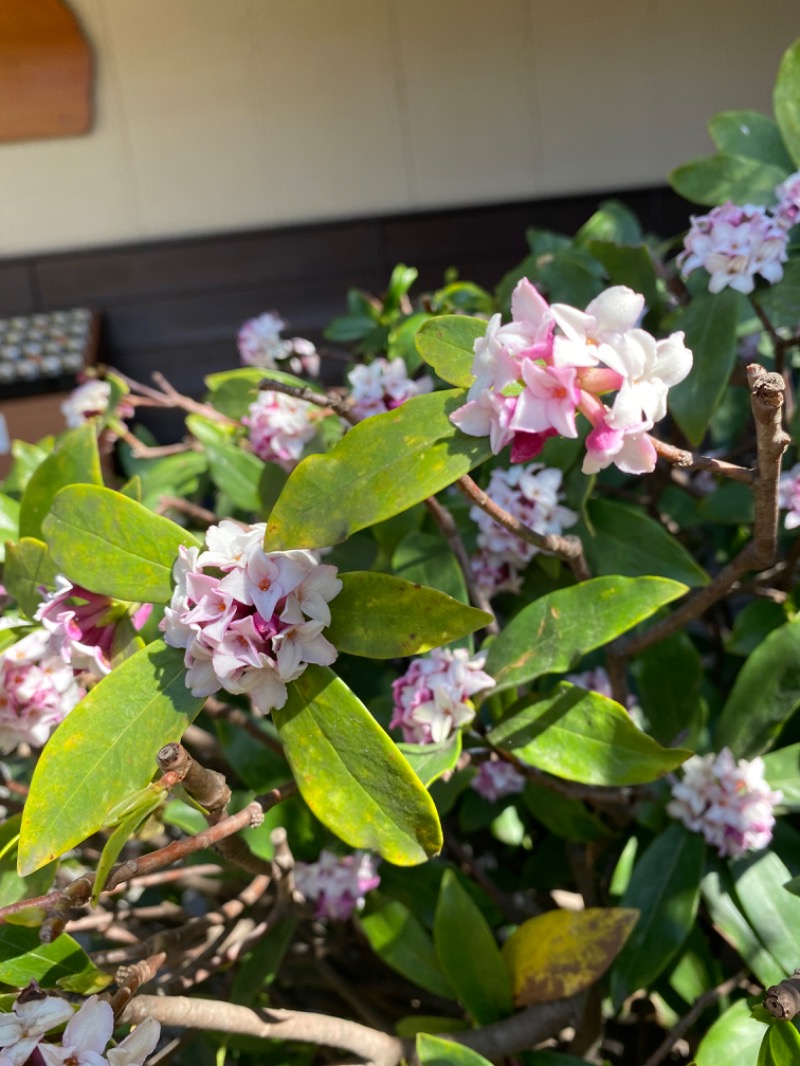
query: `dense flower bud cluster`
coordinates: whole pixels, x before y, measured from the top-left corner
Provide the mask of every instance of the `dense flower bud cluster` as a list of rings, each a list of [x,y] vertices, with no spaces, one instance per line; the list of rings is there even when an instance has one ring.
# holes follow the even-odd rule
[[[242,363],[247,366],[261,367],[267,369],[278,369],[278,362],[285,363],[294,375],[305,373],[312,377],[317,377],[320,367],[320,357],[313,343],[304,338],[283,339],[280,334],[287,324],[276,312],[270,311],[244,322],[237,336],[237,343]]]
[[[576,415],[579,410],[592,424],[582,471],[593,474],[613,463],[624,472],[639,474],[653,471],[657,455],[647,432],[666,415],[667,390],[684,379],[692,366],[692,353],[683,345],[683,332],[658,341],[637,325],[644,311],[644,297],[623,286],[612,287],[591,301],[584,312],[565,304],[548,305],[528,279],[521,279],[512,296],[512,322],[502,326],[499,313],[490,319],[485,336],[475,342],[472,370],[475,379],[468,392],[467,403],[450,416],[463,432],[475,436],[489,436],[494,455],[511,443],[511,463],[525,462],[537,455],[550,436],[578,437]],[[599,396],[617,389],[612,406],[606,405]]]
[[[69,662],[64,660],[61,649],[45,628],[33,630],[20,640],[0,653],[0,752],[12,752],[21,742],[41,748],[55,728],[84,695],[85,691],[77,682],[75,672]]]
[[[439,743],[471,721],[476,711],[470,698],[477,692],[494,687],[494,679],[483,671],[485,656],[470,657],[466,649],[436,648],[425,658],[413,659],[404,675],[393,682],[394,711],[389,728],[401,728],[406,742],[418,744]]]
[[[792,469],[781,474],[779,485],[779,508],[787,511],[784,521],[785,529],[790,530],[800,526],[800,464],[796,464]]]
[[[248,435],[255,454],[264,461],[280,460],[295,463],[300,459],[304,445],[315,435],[320,415],[319,409],[306,402],[284,394],[267,390],[261,391],[242,421],[248,428]]]
[[[509,795],[521,793],[525,786],[525,776],[511,764],[503,760],[494,758],[480,763],[476,774],[470,783],[473,790],[477,792],[489,802],[494,802]]]
[[[791,175],[782,183],[776,187],[775,194],[778,202],[773,211],[775,220],[779,225],[788,230],[800,221],[800,170]]]
[[[786,228],[763,207],[751,205],[738,206],[729,201],[705,215],[692,216],[692,224],[677,262],[685,276],[701,266],[710,274],[709,292],[717,293],[728,287],[745,294],[751,293],[755,287],[755,278],[758,274],[770,283],[780,281],[783,275],[783,263],[787,258],[786,246],[787,236]]]
[[[68,428],[78,428],[89,419],[98,416],[104,415],[108,408],[111,395],[111,388],[108,382],[94,379],[88,381],[74,389],[60,405],[61,412],[64,416]]]
[[[262,713],[284,706],[287,696],[286,684],[302,675],[308,663],[331,665],[338,653],[321,631],[331,622],[329,603],[343,587],[335,566],[320,564],[310,551],[265,552],[262,546],[266,526],[260,523],[246,530],[233,521],[225,520],[207,530],[205,551],[182,547],[173,569],[176,587],[161,624],[167,644],[185,649],[186,682],[194,696],[209,696],[222,688],[233,694],[248,693],[256,710]]]
[[[683,764],[683,778],[672,786],[672,799],[667,806],[667,812],[691,830],[702,834],[707,842],[717,848],[719,855],[736,858],[750,851],[766,847],[770,841],[775,820],[772,808],[782,800],[782,792],[770,790],[764,778],[764,761],[760,758],[735,760],[729,749],[725,748],[718,754],[694,755]]]
[[[361,364],[352,369],[347,375],[350,386],[350,395],[354,413],[358,418],[362,419],[394,409],[411,397],[429,392],[433,387],[433,380],[426,376],[414,381],[408,375],[406,365],[402,358],[398,356],[390,360],[380,357],[376,358],[369,365]]]
[[[358,851],[348,856],[340,857],[323,849],[317,862],[311,863],[297,862],[294,868],[294,880],[296,889],[307,899],[315,902],[317,917],[345,921],[356,911],[363,909],[367,892],[380,886],[380,877],[376,870],[376,859],[368,853]]]

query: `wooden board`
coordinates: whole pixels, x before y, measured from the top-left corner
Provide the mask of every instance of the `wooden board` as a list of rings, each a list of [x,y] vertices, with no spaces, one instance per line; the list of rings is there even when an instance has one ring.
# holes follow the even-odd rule
[[[85,134],[91,126],[91,52],[74,15],[62,0],[0,0],[0,142]]]

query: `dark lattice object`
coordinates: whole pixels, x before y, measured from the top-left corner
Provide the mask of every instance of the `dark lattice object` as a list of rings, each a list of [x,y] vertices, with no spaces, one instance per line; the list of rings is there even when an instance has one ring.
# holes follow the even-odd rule
[[[95,362],[98,333],[98,315],[84,307],[65,311],[43,313],[0,320],[0,399],[8,399],[35,394],[69,390],[75,387],[82,370]]]

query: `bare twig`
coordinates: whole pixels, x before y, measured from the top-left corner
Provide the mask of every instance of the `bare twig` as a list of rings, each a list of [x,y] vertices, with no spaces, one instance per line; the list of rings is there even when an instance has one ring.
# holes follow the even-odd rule
[[[211,511],[201,506],[183,498],[170,495],[160,495],[155,513],[163,514],[170,509],[186,515],[201,525],[206,526],[212,525],[218,521],[217,516]]]
[[[494,614],[489,598],[480,588],[475,581],[470,561],[452,514],[434,497],[430,497],[424,502],[440,531],[447,541],[458,563],[463,574],[470,601],[476,607],[490,614]],[[495,634],[499,632],[498,623],[494,620],[486,625],[486,633]]]
[[[319,392],[308,387],[291,385],[266,376],[259,384],[259,389],[263,391],[274,391],[306,402],[323,409],[329,409],[341,417],[352,426],[356,425],[360,420],[354,413],[345,399],[333,392]]]
[[[742,982],[746,975],[744,971],[740,972],[701,995],[687,1013],[676,1023],[656,1050],[645,1062],[643,1066],[658,1066],[670,1053],[675,1044],[690,1028],[705,1010],[720,998],[735,990]]]
[[[707,471],[746,484],[752,484],[755,478],[755,470],[706,456],[701,456],[661,441],[651,436],[650,439],[658,455],[677,468],[689,470]]]

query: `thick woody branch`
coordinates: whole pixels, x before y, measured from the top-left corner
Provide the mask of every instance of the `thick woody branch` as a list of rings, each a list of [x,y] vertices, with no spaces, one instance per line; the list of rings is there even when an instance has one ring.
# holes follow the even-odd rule
[[[790,977],[767,989],[763,1003],[764,1008],[776,1018],[782,1021],[790,1021],[800,1014],[800,968]]]

